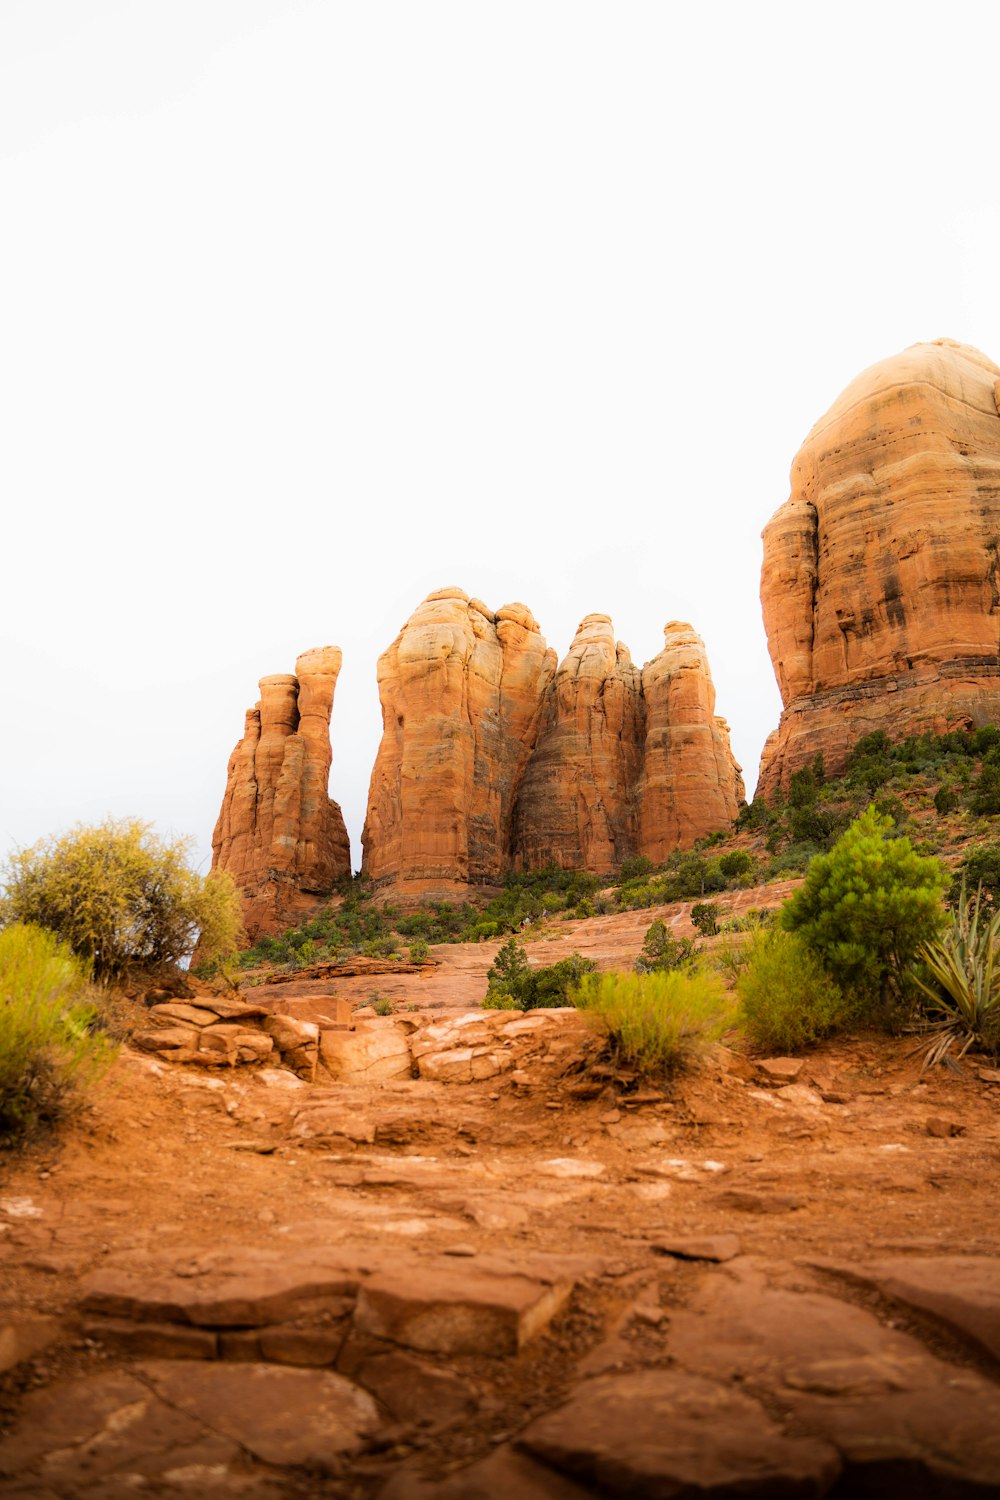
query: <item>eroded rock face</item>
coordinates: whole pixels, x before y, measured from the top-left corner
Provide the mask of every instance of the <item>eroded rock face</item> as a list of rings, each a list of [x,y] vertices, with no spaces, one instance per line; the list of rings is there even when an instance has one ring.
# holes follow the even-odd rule
[[[260,702],[247,712],[243,736],[230,758],[225,795],[213,838],[213,867],[228,870],[241,893],[248,936],[253,940],[262,933],[281,930],[303,910],[303,897],[327,892],[342,877],[351,873],[349,841],[339,805],[329,798],[327,788],[332,757],[329,730],[335,687],[341,664],[341,650],[331,646],[309,650],[298,657],[295,674],[269,676],[260,680]]]
[[[715,717],[713,688],[702,641],[689,625],[668,624],[664,651],[639,672],[605,615],[587,615],[559,669],[532,616],[522,605],[508,606],[497,615],[456,588],[429,595],[379,661],[384,731],[371,785],[364,838],[366,874],[404,890],[498,882],[511,868],[528,869],[552,865],[607,874],[631,854],[646,853],[655,860],[732,821],[744,792],[724,721]]]
[[[733,760],[727,722],[715,714],[715,692],[702,639],[689,624],[673,621],[665,625],[665,649],[641,670],[646,722],[642,782],[639,801],[639,852],[660,864],[673,850],[690,846],[700,837],[731,824],[745,795],[740,767]]]
[[[529,869],[557,864],[567,869],[610,871],[636,850],[638,835],[637,788],[642,769],[645,717],[641,675],[623,644],[616,641],[609,616],[594,613],[585,618],[547,693],[537,741],[518,793],[513,829],[513,853],[518,867]]]
[[[839,769],[856,739],[881,727],[895,738],[924,729],[939,733],[1000,718],[1000,584],[997,577],[1000,536],[1000,369],[972,347],[944,340],[915,346],[859,375],[811,431],[793,463],[790,497],[765,528],[761,595],[769,646],[784,704],[780,726],[764,748],[759,789],[768,794],[820,750],[829,769]]]
[[[365,872],[374,879],[392,878],[401,887],[496,882],[507,868],[513,799],[535,742],[542,705],[557,664],[529,610],[516,603],[495,614],[456,587],[433,592],[415,612],[379,661],[378,678],[383,714],[383,736],[373,772],[363,841]]]

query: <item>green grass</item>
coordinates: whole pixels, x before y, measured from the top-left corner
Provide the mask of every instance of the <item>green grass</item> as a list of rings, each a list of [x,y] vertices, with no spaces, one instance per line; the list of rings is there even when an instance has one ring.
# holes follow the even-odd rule
[[[706,969],[671,970],[644,974],[607,973],[585,976],[576,993],[576,1007],[590,1014],[607,1035],[612,1055],[623,1065],[651,1078],[668,1075],[689,1065],[708,1045],[718,1040],[733,1022],[735,1007],[717,975]]]
[[[92,1003],[88,971],[53,933],[26,924],[13,924],[0,931],[0,1141],[7,1145],[59,1120],[81,1098],[84,1090],[110,1065],[115,1050],[108,1040],[93,1029],[98,1015]]]

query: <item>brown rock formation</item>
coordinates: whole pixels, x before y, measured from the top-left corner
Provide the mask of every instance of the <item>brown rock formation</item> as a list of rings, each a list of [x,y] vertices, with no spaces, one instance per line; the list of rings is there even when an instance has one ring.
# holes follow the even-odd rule
[[[852,383],[808,435],[793,464],[791,496],[765,528],[761,595],[769,646],[784,704],[780,725],[764,748],[759,789],[768,794],[820,750],[830,770],[838,768],[859,737],[881,727],[895,737],[924,730],[939,732],[1000,719],[1000,439],[999,368],[971,347],[944,340],[915,346],[867,370]]]
[[[366,874],[405,890],[450,889],[476,883],[497,883],[509,869],[550,865],[608,873],[632,853],[647,852],[654,860],[733,820],[742,796],[742,781],[731,755],[725,723],[714,716],[714,693],[702,642],[689,626],[669,625],[665,650],[640,673],[604,615],[587,615],[559,671],[533,619],[523,605],[508,606],[496,616],[458,589],[433,593],[419,608],[378,663],[384,732],[372,779],[364,838]]]
[[[641,676],[623,643],[616,643],[610,617],[594,613],[584,619],[546,697],[538,738],[518,793],[513,830],[513,852],[517,867],[531,869],[557,864],[567,869],[610,871],[636,850],[638,833],[637,787],[641,770],[645,726]]]
[[[665,649],[641,670],[646,719],[642,782],[639,801],[639,851],[658,865],[675,849],[689,847],[699,838],[734,821],[744,794],[741,770],[732,757],[727,721],[715,715],[715,692],[702,639],[689,624],[673,621],[664,626]]]
[[[392,878],[399,886],[421,888],[496,882],[508,866],[509,834],[514,796],[534,743],[542,702],[557,663],[527,608],[514,603],[495,614],[457,588],[433,592],[413,615],[379,661],[378,678],[383,714],[383,736],[373,772],[363,841],[365,872],[375,879]]]
[[[296,675],[273,675],[260,680],[261,700],[247,713],[244,734],[230,758],[224,799],[213,837],[213,866],[230,872],[243,898],[245,924],[250,938],[283,928],[311,905],[307,897],[328,892],[338,879],[351,873],[349,842],[339,806],[329,798],[327,789],[331,762],[329,727],[341,653],[335,646],[304,652],[296,661]]]

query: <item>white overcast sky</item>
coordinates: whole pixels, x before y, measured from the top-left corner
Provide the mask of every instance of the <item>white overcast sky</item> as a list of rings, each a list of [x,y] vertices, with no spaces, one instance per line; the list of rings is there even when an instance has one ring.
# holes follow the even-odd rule
[[[640,664],[658,652],[665,620],[689,619],[702,634],[749,789],[779,706],[759,611],[760,528],[787,495],[790,461],[807,430],[859,370],[915,341],[949,335],[1000,357],[1000,132],[996,85],[1000,14],[993,3],[670,3],[438,0],[0,0],[0,500],[4,515],[0,626],[3,713],[0,845],[24,844],[80,820],[135,814],[194,839],[206,859],[230,753],[261,674],[290,670],[301,649],[336,642],[345,655],[334,711],[332,793],[343,803],[358,865],[367,784],[380,733],[375,660],[428,591],[455,582],[492,606],[524,600],[561,656],[586,612],[606,611]]]

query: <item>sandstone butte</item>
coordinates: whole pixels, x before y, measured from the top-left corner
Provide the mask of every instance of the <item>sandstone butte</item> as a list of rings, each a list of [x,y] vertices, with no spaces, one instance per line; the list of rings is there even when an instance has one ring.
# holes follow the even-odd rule
[[[431,593],[380,659],[378,676],[385,730],[373,773],[363,841],[365,874],[403,890],[458,889],[465,885],[494,883],[509,870],[553,864],[607,874],[627,856],[646,852],[654,861],[733,820],[744,791],[724,721],[715,717],[713,688],[703,644],[691,627],[674,621],[666,627],[664,651],[640,672],[604,615],[587,615],[559,668],[528,609],[516,603],[496,613],[455,587]]]
[[[784,705],[781,721],[763,749],[759,790],[768,796],[797,769],[822,751],[828,771],[839,769],[859,737],[881,728],[895,738],[926,730],[938,733],[1000,720],[1000,369],[974,348],[942,339],[913,347],[862,372],[813,428],[793,461],[790,497],[765,527],[761,596],[768,643]]]
[[[228,870],[240,892],[248,938],[283,929],[312,905],[308,896],[328,892],[337,880],[351,873],[349,840],[339,805],[328,797],[331,750],[329,730],[335,688],[342,661],[340,649],[328,645],[305,652],[297,658],[295,675],[273,675],[260,679],[260,702],[246,713],[244,734],[230,757],[225,794],[214,834],[212,867]]]

